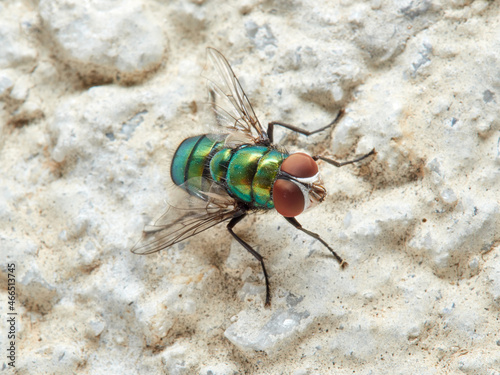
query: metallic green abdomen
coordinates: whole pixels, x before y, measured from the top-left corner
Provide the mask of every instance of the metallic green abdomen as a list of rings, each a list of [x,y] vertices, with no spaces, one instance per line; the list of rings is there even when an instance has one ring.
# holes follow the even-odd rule
[[[191,194],[198,195],[198,191],[209,191],[211,183],[209,168],[210,158],[223,147],[223,142],[217,141],[206,135],[202,135],[185,139],[177,149],[171,164],[171,176],[173,181],[176,185],[180,186]]]
[[[232,196],[238,200],[247,203],[252,207],[270,209],[275,207],[271,195],[271,190],[282,162],[289,155],[268,147],[251,145],[244,145],[234,149],[225,147],[223,140],[218,140],[216,135],[203,135],[185,139],[178,148],[172,161],[171,174],[173,181],[191,194],[196,195],[198,191],[209,191],[211,184],[215,183],[222,187]]]

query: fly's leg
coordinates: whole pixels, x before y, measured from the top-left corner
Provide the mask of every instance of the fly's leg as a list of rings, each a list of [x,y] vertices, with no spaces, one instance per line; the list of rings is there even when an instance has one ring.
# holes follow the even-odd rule
[[[312,157],[315,161],[319,159],[324,161],[337,167],[341,167],[345,165],[352,164],[360,161],[376,153],[375,148],[368,153],[360,157],[353,160],[341,162],[336,161],[332,159],[321,156],[314,156]]]
[[[265,266],[263,257],[249,245],[244,241],[236,234],[235,234],[233,230],[234,226],[242,220],[246,215],[246,213],[244,213],[239,216],[233,217],[227,225],[227,228],[229,232],[238,242],[241,245],[257,259],[261,264],[263,272],[265,278],[266,288],[266,293],[265,306],[268,307],[270,306],[270,287],[268,275]]]
[[[296,127],[296,126],[280,122],[272,122],[268,124],[268,128],[267,132],[270,142],[273,143],[273,136],[274,126],[278,125],[298,133],[308,136],[313,134],[318,133],[330,127],[335,126],[344,114],[345,113],[344,109],[341,109],[333,121],[327,125],[321,128],[317,129],[313,131],[309,131]],[[315,161],[319,159],[324,161],[337,167],[341,167],[345,165],[352,164],[360,161],[376,153],[374,149],[363,156],[353,160],[342,162],[338,162],[332,159],[326,157],[320,156],[312,156]]]
[[[268,124],[267,134],[269,139],[270,143],[273,143],[273,133],[275,125],[281,126],[292,131],[308,136],[313,134],[318,133],[331,127],[337,124],[338,122],[345,113],[344,109],[341,109],[333,121],[327,125],[316,130],[310,131],[296,127],[296,126],[281,122],[275,121]]]
[[[308,230],[303,228],[302,226],[295,218],[291,217],[285,217],[285,219],[297,229],[298,229],[305,233],[321,242],[333,255],[336,259],[342,268],[345,268],[348,264],[317,234]]]

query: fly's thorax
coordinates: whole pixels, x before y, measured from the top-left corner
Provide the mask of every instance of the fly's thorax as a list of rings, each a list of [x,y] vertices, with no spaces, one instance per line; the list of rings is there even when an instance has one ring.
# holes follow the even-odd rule
[[[271,197],[272,188],[279,172],[280,165],[288,154],[278,151],[271,147],[249,144],[245,144],[234,148],[226,147],[218,151],[212,158],[210,162],[210,172],[214,181],[224,186],[230,195],[239,201],[244,203],[250,207],[258,209],[271,209],[275,207]]]
[[[273,200],[276,210],[282,215],[286,217],[294,217],[323,201],[326,196],[326,189],[323,187],[318,167],[315,160],[311,156],[304,153],[294,153],[287,157],[282,164],[273,187]]]
[[[271,193],[273,185],[277,177],[281,165],[284,159],[285,155],[277,150],[272,149],[261,157],[259,161],[258,165],[252,184],[252,188],[254,195],[254,200],[259,207],[274,208],[274,203],[272,200]]]
[[[258,166],[258,162],[267,150],[267,148],[262,146],[247,146],[239,149],[234,153],[229,164],[226,178],[227,188],[235,197],[244,202],[251,203],[253,202],[253,196],[252,183]]]

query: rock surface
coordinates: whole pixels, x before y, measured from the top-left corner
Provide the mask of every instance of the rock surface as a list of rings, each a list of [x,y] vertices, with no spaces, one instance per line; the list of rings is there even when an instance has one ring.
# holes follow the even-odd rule
[[[6,317],[8,264],[16,264],[16,374],[166,373],[211,375],[248,374],[500,374],[500,106],[500,3],[491,1],[276,1],[184,1],[180,2],[40,0],[36,2],[16,1],[0,2],[0,248],[2,291],[0,311]],[[275,140],[292,151],[305,150],[343,160],[377,149],[374,159],[338,169],[325,164],[319,165],[329,194],[325,202],[298,218],[304,227],[320,234],[350,265],[342,271],[321,243],[296,230],[277,214],[253,215],[235,229],[264,256],[271,279],[273,304],[264,309],[264,282],[260,266],[227,232],[222,225],[154,255],[140,256],[129,252],[145,225],[158,216],[176,193],[169,176],[170,159],[177,145],[186,137],[216,130],[207,120],[205,81],[201,76],[208,46],[218,48],[230,61],[263,124],[276,119],[312,130],[329,123],[341,107],[347,112],[336,128],[307,138],[276,129]],[[6,318],[0,324],[2,370],[8,369]]]

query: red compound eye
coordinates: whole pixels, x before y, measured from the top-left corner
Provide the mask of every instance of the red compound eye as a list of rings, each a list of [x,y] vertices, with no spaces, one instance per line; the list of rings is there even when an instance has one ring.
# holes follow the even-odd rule
[[[287,157],[283,162],[281,166],[281,170],[295,177],[301,178],[305,178],[312,177],[318,173],[318,167],[316,163],[312,158],[312,157],[304,153],[294,153]]]
[[[273,189],[273,200],[276,210],[282,215],[286,217],[294,217],[302,213],[305,207],[305,203],[304,196],[300,188],[294,183],[290,181],[281,179],[277,179],[274,184]]]

